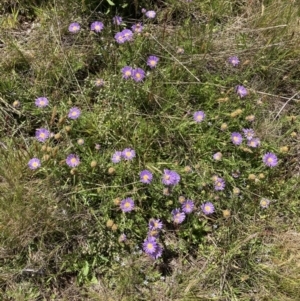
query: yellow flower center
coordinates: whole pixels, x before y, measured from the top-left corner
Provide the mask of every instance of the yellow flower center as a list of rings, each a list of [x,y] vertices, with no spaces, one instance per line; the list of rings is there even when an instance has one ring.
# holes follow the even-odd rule
[[[40,133],[40,138],[45,138],[45,133]]]
[[[124,205],[125,208],[129,208],[130,207],[130,203],[128,202],[127,201]]]
[[[140,73],[136,73],[136,77],[139,78],[141,77],[141,74]]]
[[[149,178],[149,176],[148,175],[144,175],[143,178],[144,180],[148,180]]]
[[[33,162],[32,165],[34,167],[38,167],[38,162]]]
[[[126,77],[127,76],[130,76],[131,74],[131,70],[130,72],[129,70],[125,72]]]
[[[71,160],[71,164],[72,162],[73,164],[77,162],[76,158],[72,158]]]
[[[211,210],[210,206],[206,205],[205,207],[205,211],[210,212],[208,211],[212,211]]]
[[[270,163],[272,163],[273,159],[271,157],[266,160]]]
[[[126,157],[130,157],[131,156],[131,152],[126,152]]]
[[[153,248],[154,248],[152,243],[148,243],[147,245],[147,249],[153,250]]]

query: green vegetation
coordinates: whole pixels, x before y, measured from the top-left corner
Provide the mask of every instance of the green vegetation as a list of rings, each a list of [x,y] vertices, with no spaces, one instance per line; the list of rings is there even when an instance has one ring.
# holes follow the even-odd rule
[[[283,0],[263,1],[151,1],[56,1],[19,1],[5,0],[0,6],[0,66],[0,294],[3,300],[173,300],[240,300],[297,301],[300,295],[299,232],[300,167],[299,66],[299,8],[296,2]],[[148,234],[148,224],[152,218],[161,220],[163,226],[156,240],[163,253],[155,259],[143,252],[143,244]],[[142,22],[143,31],[134,33],[132,40],[119,43],[115,40],[116,33]],[[172,211],[177,208],[183,211],[182,203],[191,199],[195,206],[193,212],[185,214],[185,219],[177,223]],[[126,66],[145,70],[145,79],[123,77],[122,69]],[[253,129],[257,139],[255,147],[247,142],[243,129]],[[141,182],[140,172],[144,170],[150,171],[154,179],[148,184]],[[135,202],[133,210],[125,213],[122,202],[129,197]],[[124,154],[120,162],[115,162],[114,153],[127,148],[136,152]],[[94,21],[103,21],[104,27],[99,33],[89,28]],[[156,12],[155,18],[148,18],[141,11],[142,7]],[[147,64],[150,55],[159,59],[154,69]],[[37,136],[37,129],[49,130],[50,137]],[[181,178],[170,178],[166,177],[166,170],[175,171]],[[120,25],[113,24],[112,19],[116,14],[124,19]],[[242,134],[243,142],[232,140],[232,132]],[[215,206],[211,215],[203,205],[208,202]],[[68,28],[74,21],[81,25],[79,31]],[[45,96],[50,103],[44,106],[36,100]],[[204,112],[203,120],[195,120],[195,112]],[[234,56],[240,61],[236,66],[228,59]],[[78,116],[70,113],[71,108],[79,108]],[[40,166],[31,164],[34,157],[40,160]],[[262,158],[269,153],[274,154],[268,162]],[[72,162],[69,154],[77,155]]]

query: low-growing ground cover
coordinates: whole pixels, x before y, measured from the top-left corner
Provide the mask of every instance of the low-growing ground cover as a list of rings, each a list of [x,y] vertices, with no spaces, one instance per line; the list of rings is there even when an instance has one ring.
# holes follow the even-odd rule
[[[133,6],[111,1],[71,3],[67,1],[51,1],[43,3],[5,2],[2,7],[1,29],[0,120],[1,124],[0,165],[0,287],[3,300],[299,300],[299,171],[299,8],[296,3],[277,0],[267,2],[177,1],[136,2]]]

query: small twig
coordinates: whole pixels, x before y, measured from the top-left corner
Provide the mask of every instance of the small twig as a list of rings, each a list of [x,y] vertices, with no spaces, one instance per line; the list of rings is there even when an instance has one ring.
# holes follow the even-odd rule
[[[289,98],[281,108],[277,114],[276,115],[274,119],[275,120],[280,114],[287,104],[297,96],[300,92],[298,90],[298,92],[294,94],[291,98]]]

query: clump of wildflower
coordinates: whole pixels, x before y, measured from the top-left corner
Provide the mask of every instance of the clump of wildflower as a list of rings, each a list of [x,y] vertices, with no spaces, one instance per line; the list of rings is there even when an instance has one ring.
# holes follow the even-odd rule
[[[148,225],[149,229],[149,230],[153,231],[151,230],[158,230],[162,229],[163,225],[163,223],[159,220],[161,219],[155,219],[151,218]]]
[[[262,198],[260,201],[260,206],[263,208],[267,208],[269,206],[270,202],[270,200],[265,198]]]
[[[75,107],[74,107],[70,109],[68,115],[68,116],[70,119],[74,119],[74,120],[78,118],[80,116],[81,112],[79,108]]]
[[[123,212],[129,212],[133,210],[134,208],[134,200],[133,202],[132,198],[126,198],[122,200],[120,204],[120,207]]]
[[[243,129],[243,131],[244,135],[247,140],[250,140],[254,137],[255,133],[253,129]]]
[[[41,142],[45,142],[49,137],[50,136],[50,132],[47,129],[43,128],[39,128],[41,129],[37,129],[36,132],[35,136],[37,140]]]
[[[142,8],[141,11],[142,14],[144,14],[148,11],[144,8]]]
[[[214,180],[214,188],[216,191],[220,191],[225,189],[225,183],[224,179],[220,177],[216,177]]]
[[[132,73],[133,71],[132,67],[128,66],[126,66],[120,71],[122,71],[123,77],[124,79],[128,79],[132,77]]]
[[[132,72],[132,77],[134,80],[134,81],[138,82],[142,81],[145,77],[145,73],[143,69],[139,68],[135,68],[137,69],[133,69]]]
[[[45,97],[40,97],[35,100],[35,105],[40,108],[44,108],[44,107],[48,106],[49,102],[47,98]]]
[[[121,161],[122,157],[122,153],[121,151],[117,151],[112,155],[112,159],[111,159],[113,163],[119,163]]]
[[[207,215],[212,214],[215,210],[214,205],[210,202],[205,202],[207,203],[204,203],[201,205],[201,209],[204,214]]]
[[[69,167],[75,167],[79,165],[80,164],[80,160],[78,156],[74,154],[71,154],[67,156],[66,162]]]
[[[231,139],[232,143],[236,145],[240,145],[242,143],[243,139],[241,134],[237,132],[233,132],[231,135]]]
[[[95,85],[96,87],[100,87],[104,86],[104,80],[100,78],[95,80]]]
[[[78,145],[83,145],[84,143],[84,139],[80,138],[77,140]]]
[[[140,180],[141,182],[146,184],[150,184],[153,178],[153,176],[151,172],[147,170],[144,170],[140,172]]]
[[[261,145],[259,144],[261,143],[259,138],[252,138],[252,139],[248,141],[247,145],[251,147],[255,148]]]
[[[186,216],[185,213],[180,211],[180,209],[176,208],[177,209],[173,209],[171,213],[173,217],[173,220],[175,224],[180,224],[184,221]]]
[[[193,212],[194,206],[194,202],[191,200],[187,200],[183,202],[182,207],[182,211],[187,214],[188,214],[192,212]]]
[[[156,12],[152,10],[151,10],[149,11],[148,11],[145,13],[146,17],[151,19],[155,18],[156,14]]]
[[[237,56],[231,56],[233,57],[229,57],[228,62],[231,64],[235,67],[238,65],[239,65],[240,62]]]
[[[180,177],[178,173],[172,170],[164,169],[164,173],[162,179],[162,183],[165,185],[175,185],[179,183],[180,179]]]
[[[80,28],[80,27],[79,23],[75,22],[74,22],[70,24],[68,28],[68,29],[71,33],[75,33],[79,32]]]
[[[37,158],[33,158],[29,160],[28,165],[30,169],[34,170],[40,167],[41,165],[41,163],[39,159]]]
[[[198,111],[194,113],[193,116],[194,120],[198,123],[203,121],[205,117],[205,113],[202,111]]]
[[[159,60],[159,58],[155,56],[149,56],[147,60],[147,65],[151,68],[152,68],[156,67]]]
[[[114,16],[116,17],[113,17],[113,23],[116,25],[121,25],[122,21],[122,17],[118,16]]]
[[[125,148],[122,152],[122,157],[126,160],[132,160],[136,155],[135,151],[134,150],[129,148]]]
[[[92,23],[90,27],[91,30],[96,32],[98,33],[102,31],[104,27],[104,24],[103,23],[99,21],[96,21]]]
[[[277,156],[273,153],[271,152],[266,153],[263,157],[263,163],[269,167],[274,167],[278,164],[278,160]]]
[[[131,27],[133,32],[136,33],[141,33],[143,29],[143,27],[141,23],[136,23],[138,24],[135,24]]]
[[[16,100],[15,100],[12,105],[15,109],[16,108],[20,107],[20,101]]]
[[[218,152],[214,154],[213,157],[214,160],[219,161],[222,159],[222,153],[220,152]]]
[[[236,92],[241,98],[245,97],[248,93],[247,89],[243,86],[242,85],[238,85],[236,88]]]

